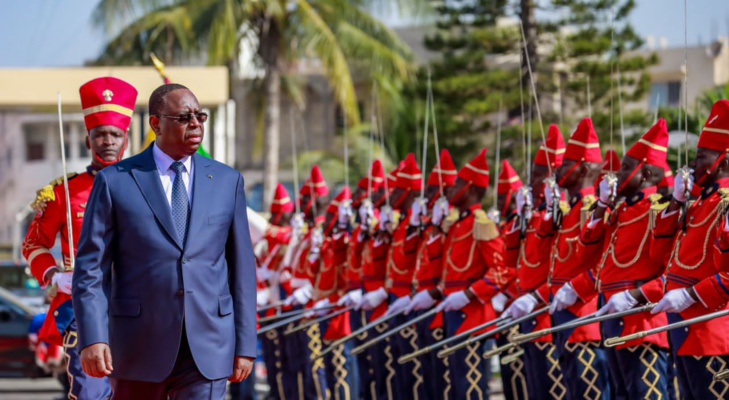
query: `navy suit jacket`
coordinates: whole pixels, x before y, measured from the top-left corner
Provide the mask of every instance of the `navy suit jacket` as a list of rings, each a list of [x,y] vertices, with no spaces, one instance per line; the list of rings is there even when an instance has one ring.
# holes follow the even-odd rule
[[[81,349],[96,343],[110,344],[114,370],[111,376],[119,379],[160,382],[171,373],[179,350],[183,326],[186,331],[191,353],[200,372],[209,380],[231,376],[235,356],[256,357],[256,285],[255,264],[248,225],[243,176],[224,164],[193,154],[194,165],[191,210],[186,244],[178,239],[150,145],[146,151],[100,171],[96,177],[86,210],[73,279],[73,302]]]

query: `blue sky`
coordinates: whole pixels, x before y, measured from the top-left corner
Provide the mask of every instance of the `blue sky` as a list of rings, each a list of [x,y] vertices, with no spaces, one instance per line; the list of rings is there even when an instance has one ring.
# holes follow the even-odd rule
[[[0,15],[0,55],[0,67],[29,67],[78,66],[87,60],[94,59],[101,51],[105,38],[103,30],[92,26],[92,10],[99,0],[15,0],[3,2],[3,11]],[[630,20],[642,36],[666,37],[669,46],[682,46],[684,41],[684,0],[637,0],[638,6]],[[729,0],[689,0],[689,43],[696,43],[700,40],[704,43],[719,36],[729,36]]]

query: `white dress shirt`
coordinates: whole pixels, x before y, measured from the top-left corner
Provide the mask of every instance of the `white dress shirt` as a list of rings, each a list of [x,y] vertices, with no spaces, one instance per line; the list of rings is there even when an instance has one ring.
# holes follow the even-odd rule
[[[173,162],[178,161],[182,162],[184,166],[184,170],[182,178],[186,188],[190,205],[192,204],[192,193],[191,193],[193,177],[193,172],[194,166],[190,155],[179,160],[175,160],[165,153],[157,146],[153,144],[153,154],[154,158],[165,195],[169,205],[171,208],[171,199],[174,180],[176,178],[176,174],[173,170],[169,169]]]

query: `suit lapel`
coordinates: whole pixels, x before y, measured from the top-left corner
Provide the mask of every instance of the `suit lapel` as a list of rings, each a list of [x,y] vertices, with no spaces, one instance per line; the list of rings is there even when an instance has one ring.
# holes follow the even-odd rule
[[[212,164],[210,160],[197,154],[193,154],[194,171],[192,197],[192,206],[188,231],[187,243],[189,244],[196,234],[203,229],[208,210],[208,197],[213,191],[214,176],[210,174],[209,167]]]
[[[141,168],[136,168],[132,170],[132,174],[141,192],[155,216],[164,229],[178,247],[183,249],[177,234],[173,223],[169,204],[163,190],[153,154],[152,149],[153,144],[145,151],[137,164]]]

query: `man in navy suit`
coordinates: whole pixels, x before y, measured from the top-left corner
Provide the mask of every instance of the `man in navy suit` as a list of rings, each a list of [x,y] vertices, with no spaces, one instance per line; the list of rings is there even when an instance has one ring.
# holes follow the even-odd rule
[[[248,225],[243,178],[240,173],[222,164],[195,154],[203,138],[203,124],[207,119],[193,93],[182,85],[166,84],[153,91],[149,103],[149,121],[157,140],[144,152],[105,169],[97,175],[87,206],[73,280],[73,304],[77,319],[83,369],[92,377],[110,376],[115,399],[225,399],[226,380],[238,382],[249,377],[256,354],[256,286],[255,265]]]

